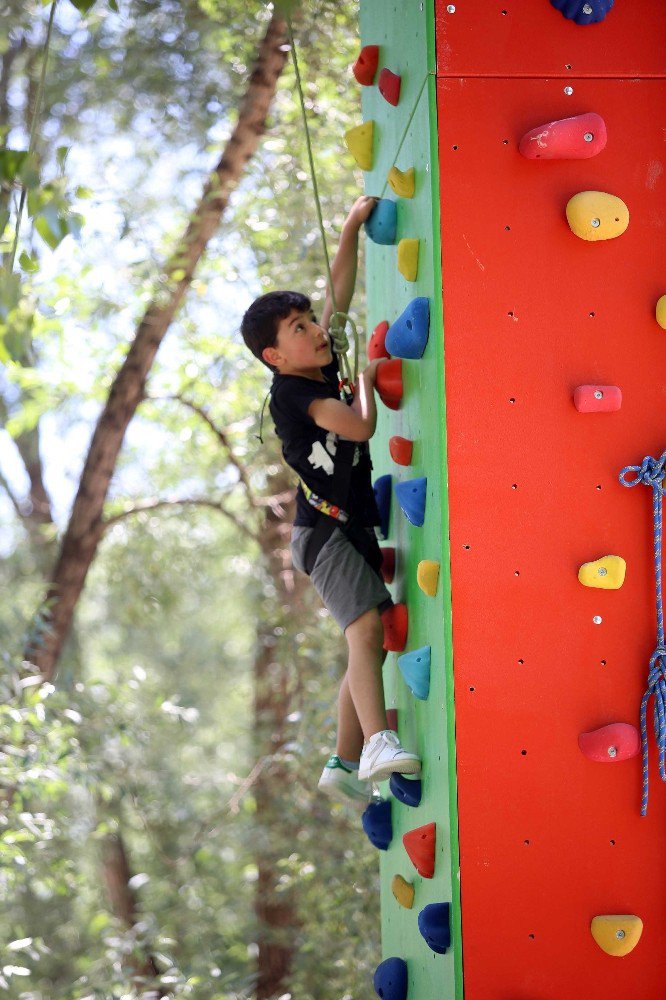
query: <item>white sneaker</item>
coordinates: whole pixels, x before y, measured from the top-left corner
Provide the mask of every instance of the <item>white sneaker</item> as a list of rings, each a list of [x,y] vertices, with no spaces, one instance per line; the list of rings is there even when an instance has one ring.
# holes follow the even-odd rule
[[[338,800],[358,799],[368,803],[372,794],[372,787],[371,782],[359,780],[358,771],[351,770],[345,766],[338,755],[334,754],[329,759],[324,768],[317,787],[327,795]]]
[[[387,779],[394,772],[419,775],[421,770],[421,762],[417,756],[404,750],[396,733],[391,730],[386,730],[374,734],[365,744],[361,755],[358,775],[360,780],[369,780],[377,782]]]

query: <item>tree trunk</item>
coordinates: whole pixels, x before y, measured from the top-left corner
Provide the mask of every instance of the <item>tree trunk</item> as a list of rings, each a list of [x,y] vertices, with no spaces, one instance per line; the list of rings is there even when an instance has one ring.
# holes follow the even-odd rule
[[[293,785],[288,762],[285,758],[286,722],[291,707],[293,682],[293,656],[281,636],[283,628],[287,639],[295,632],[288,624],[300,607],[303,592],[309,585],[305,577],[292,573],[289,551],[290,522],[293,518],[293,502],[281,512],[268,508],[261,544],[264,565],[277,592],[265,599],[262,618],[259,624],[255,660],[254,734],[256,759],[266,761],[255,784],[256,814],[256,861],[258,873],[255,901],[258,941],[258,976],[256,998],[262,1000],[280,996],[287,986],[299,927],[296,895],[293,889],[284,887],[279,862],[296,851],[298,828],[298,813],[292,809]],[[281,493],[288,489],[288,473],[282,469],[271,485],[272,492]]]
[[[88,572],[103,533],[103,508],[127,427],[144,395],[145,382],[158,349],[191,282],[196,267],[219,224],[231,192],[238,182],[246,164],[256,150],[266,127],[267,114],[286,60],[286,24],[274,14],[259,48],[258,57],[239,111],[238,121],[221,158],[206,187],[179,246],[167,265],[164,289],[151,303],[139,325],[125,361],[116,376],[94,432],[69,521],[40,615],[46,629],[40,631],[40,639],[29,641],[24,657],[36,665],[46,680],[52,679]]]

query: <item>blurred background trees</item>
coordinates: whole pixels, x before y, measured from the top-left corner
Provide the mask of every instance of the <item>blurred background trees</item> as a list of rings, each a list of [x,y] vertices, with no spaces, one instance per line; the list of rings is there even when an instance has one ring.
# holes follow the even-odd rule
[[[237,335],[241,314],[255,295],[275,287],[298,287],[323,301],[322,257],[290,63],[282,71],[262,142],[243,173],[150,370],[143,399],[128,427],[104,508],[105,527],[52,683],[46,683],[24,658],[49,628],[44,588],[60,551],[95,425],[148,305],[163,296],[174,273],[164,271],[234,127],[258,50],[274,12],[262,2],[62,0],[56,4],[1,2],[0,175],[3,271],[0,286],[0,571],[2,575],[0,713],[0,994],[27,1000],[179,996],[212,1000],[273,996],[310,1000],[365,997],[379,956],[375,854],[360,830],[358,812],[330,804],[316,793],[316,781],[332,743],[335,695],[345,645],[303,580],[293,576],[286,556],[294,480],[282,467],[269,415],[262,445],[256,437],[270,374],[249,356]],[[359,117],[359,92],[348,68],[358,50],[357,5],[315,0],[296,11],[295,26],[331,246],[361,183],[340,139]],[[15,226],[23,192],[25,203],[17,242]],[[362,318],[362,287],[354,302]]]

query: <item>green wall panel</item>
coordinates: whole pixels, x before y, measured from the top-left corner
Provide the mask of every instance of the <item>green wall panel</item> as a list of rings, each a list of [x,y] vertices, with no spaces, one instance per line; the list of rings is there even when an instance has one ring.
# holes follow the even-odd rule
[[[400,956],[408,962],[410,996],[423,1000],[445,1000],[462,995],[451,631],[451,614],[446,486],[445,433],[435,83],[433,4],[411,1],[387,4],[386,0],[361,0],[361,43],[380,45],[380,68],[385,67],[402,76],[400,103],[395,108],[383,99],[376,85],[361,88],[362,119],[375,121],[373,170],[365,175],[365,193],[386,196],[398,202],[398,238],[420,239],[418,281],[408,283],[397,270],[397,246],[379,246],[367,240],[368,330],[384,319],[392,323],[415,296],[428,296],[431,310],[430,336],[423,359],[403,362],[404,394],[401,409],[393,412],[380,405],[379,427],[371,445],[375,477],[390,472],[396,482],[420,476],[428,477],[426,515],[423,528],[410,526],[393,495],[389,544],[396,547],[396,577],[390,588],[396,601],[406,601],[409,611],[408,651],[430,644],[432,652],[430,696],[426,702],[416,701],[402,679],[397,664],[398,654],[389,653],[384,669],[388,707],[397,707],[401,740],[419,752],[423,761],[423,799],[417,810],[392,801],[393,843],[381,857],[383,957]],[[418,930],[418,912],[430,902],[452,902],[452,946],[443,957],[430,951]],[[401,842],[404,832],[435,821],[438,836],[434,879],[422,879],[414,869]],[[399,169],[416,168],[416,189],[414,199],[398,199],[385,182],[394,160]],[[441,563],[439,586],[434,599],[422,593],[416,582],[417,564],[424,558]],[[389,458],[388,439],[395,434],[414,440],[412,466],[400,467]],[[389,886],[397,873],[415,885],[415,901],[412,911],[399,907]],[[409,126],[397,160],[395,155],[409,122]]]

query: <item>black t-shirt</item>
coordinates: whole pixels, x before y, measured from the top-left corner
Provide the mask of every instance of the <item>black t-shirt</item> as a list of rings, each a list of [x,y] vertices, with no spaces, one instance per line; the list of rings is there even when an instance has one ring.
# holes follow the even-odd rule
[[[358,443],[355,450],[348,498],[336,497],[333,485],[334,462],[339,436],[317,426],[308,413],[309,404],[315,399],[340,398],[336,360],[321,369],[324,378],[322,382],[301,376],[275,374],[271,388],[270,411],[280,440],[285,461],[317,496],[341,507],[354,517],[361,526],[379,525],[379,517],[371,481],[371,463],[367,442]],[[299,484],[296,497],[297,505],[294,525],[313,527],[319,514],[307,500]]]

